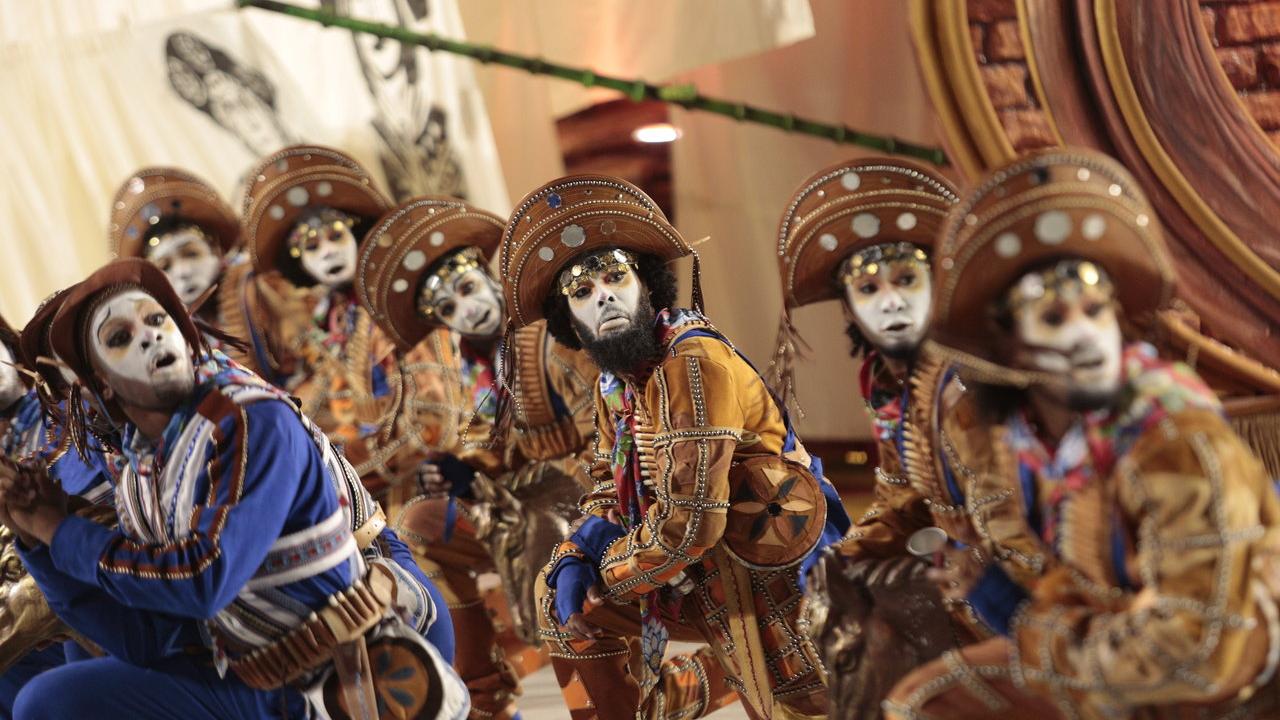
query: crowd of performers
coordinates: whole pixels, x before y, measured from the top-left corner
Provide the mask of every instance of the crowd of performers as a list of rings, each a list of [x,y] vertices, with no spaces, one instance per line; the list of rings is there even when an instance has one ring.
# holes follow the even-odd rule
[[[20,332],[0,322],[0,516],[7,544],[0,559],[0,711],[15,718],[518,718],[522,644],[549,657],[572,719],[696,718],[738,701],[751,718],[1280,718],[1279,505],[1271,477],[1227,422],[1216,395],[1188,366],[1162,357],[1154,319],[1173,305],[1174,274],[1155,214],[1131,176],[1115,161],[1087,150],[1055,149],[1022,156],[962,192],[927,167],[881,157],[832,165],[805,181],[784,208],[775,241],[785,308],[773,363],[753,365],[703,312],[697,254],[644,191],[621,179],[588,174],[560,178],[526,195],[506,220],[450,197],[419,197],[394,206],[354,159],[329,147],[289,146],[252,169],[238,210],[190,172],[148,167],[124,181],[113,201],[108,236],[115,260],[45,300]],[[790,408],[805,346],[790,319],[796,307],[839,300],[862,375],[827,395],[865,398],[879,449],[874,503],[855,523],[792,427]],[[693,256],[690,307],[678,307],[674,259]],[[476,582],[490,571],[502,580],[501,608]],[[691,653],[667,653],[668,640],[691,642]]]

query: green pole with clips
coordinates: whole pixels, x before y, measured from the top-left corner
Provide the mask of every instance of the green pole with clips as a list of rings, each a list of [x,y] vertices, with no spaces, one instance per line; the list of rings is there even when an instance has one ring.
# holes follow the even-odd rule
[[[239,7],[252,7],[319,23],[328,27],[338,27],[470,58],[485,64],[504,66],[575,82],[587,87],[601,87],[616,90],[632,101],[656,100],[676,105],[686,109],[714,113],[741,121],[771,126],[784,131],[822,137],[838,143],[856,145],[886,153],[916,158],[942,167],[948,164],[944,150],[921,145],[891,137],[862,132],[844,125],[830,124],[755,107],[747,104],[702,96],[692,84],[657,85],[640,80],[615,77],[596,73],[588,69],[571,67],[532,57],[505,52],[494,48],[445,38],[435,34],[414,32],[405,28],[347,17],[324,11],[300,7],[275,0],[237,0]]]

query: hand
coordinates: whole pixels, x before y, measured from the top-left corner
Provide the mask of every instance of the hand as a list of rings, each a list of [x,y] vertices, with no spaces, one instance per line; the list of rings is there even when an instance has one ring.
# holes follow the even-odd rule
[[[0,524],[2,524],[14,533],[23,546],[30,548],[37,546],[40,543],[38,539],[24,531],[20,525],[12,519],[6,504],[0,503]]]
[[[49,545],[58,526],[67,515],[67,495],[43,467],[29,467],[6,463],[0,465],[0,506],[4,507],[5,523],[18,534],[25,544],[32,545],[32,539]]]
[[[966,600],[972,590],[981,578],[986,568],[990,563],[990,559],[982,549],[976,546],[964,547],[949,546],[942,551],[942,561],[940,566],[931,568],[927,571],[927,577],[937,584],[945,601],[952,603]]]
[[[442,497],[448,495],[449,486],[437,463],[425,462],[418,466],[418,484],[423,493],[429,497]]]
[[[590,622],[587,616],[587,611],[572,613],[562,627],[571,635],[578,640],[594,640],[599,638],[603,633],[602,629]],[[593,609],[602,605],[605,601],[598,586],[592,586],[587,589],[586,596],[586,607]]]

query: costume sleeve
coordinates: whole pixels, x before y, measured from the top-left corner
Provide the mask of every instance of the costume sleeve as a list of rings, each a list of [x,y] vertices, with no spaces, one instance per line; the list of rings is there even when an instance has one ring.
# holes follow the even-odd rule
[[[970,515],[973,529],[1009,579],[1022,587],[1031,587],[1056,565],[1054,555],[1030,525],[1031,489],[1020,475],[1016,460],[1007,449],[1009,445],[1002,435],[1004,428],[992,428],[987,435],[992,452],[988,461],[976,467],[965,466],[955,455],[944,455],[959,481],[964,483],[966,508]]]
[[[932,518],[922,496],[912,488],[906,478],[887,474],[877,467],[874,487],[875,499],[846,535],[834,547],[836,553],[851,560],[868,559],[880,559],[906,555],[906,540],[917,530],[932,524]],[[881,446],[882,458],[887,450]]]
[[[378,547],[382,562],[393,562],[400,572],[393,571],[397,579],[397,589],[396,604],[411,626],[426,637],[450,663],[454,655],[454,636],[446,602],[439,590],[418,565],[410,548],[388,527],[380,533],[374,545]]]
[[[171,543],[144,543],[74,515],[65,519],[56,530],[51,547],[54,564],[62,572],[101,589],[124,605],[196,618],[209,618],[232,601],[260,566],[273,542],[281,535],[287,517],[301,496],[300,478],[321,459],[294,410],[282,401],[269,400],[233,407],[232,413],[214,432],[218,452],[211,457],[187,459],[206,463],[207,495],[195,498],[189,521],[191,530],[186,537]]]
[[[79,581],[55,569],[48,547],[42,546],[35,549],[19,551],[25,566],[54,612],[65,623],[115,657],[139,666],[148,666],[182,651],[185,646],[199,644],[200,638],[194,623],[161,613],[131,608],[121,604],[93,586]]]
[[[1123,714],[1135,706],[1205,701],[1232,693],[1251,683],[1262,669],[1268,639],[1251,568],[1264,528],[1261,522],[1265,504],[1276,502],[1261,466],[1215,412],[1196,410],[1173,416],[1147,432],[1117,467],[1119,503],[1136,545],[1134,584],[1141,589],[1109,602],[1079,572],[1062,565],[1035,587],[1030,603],[1014,617],[1012,628],[1024,677],[1033,681],[1078,688],[1081,702]]]
[[[744,436],[744,413],[739,399],[747,371],[757,383],[757,374],[742,362],[745,372],[702,356],[675,356],[656,369],[647,386],[659,427],[653,441],[656,476],[645,480],[652,483],[652,501],[641,523],[610,545],[599,566],[606,586],[611,596],[643,595],[665,584],[700,557],[720,540],[726,525],[730,486],[728,476],[736,447]]]

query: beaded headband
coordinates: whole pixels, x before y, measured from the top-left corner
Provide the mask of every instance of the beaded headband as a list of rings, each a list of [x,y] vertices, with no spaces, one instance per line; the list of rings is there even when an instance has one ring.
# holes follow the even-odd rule
[[[573,263],[562,271],[559,278],[560,293],[569,298],[580,288],[588,285],[591,277],[611,272],[637,268],[637,262],[631,254],[621,249],[612,249],[591,254]]]
[[[481,251],[473,246],[465,246],[443,259],[437,269],[424,277],[418,296],[417,306],[420,313],[428,319],[435,319],[435,302],[440,291],[449,285],[451,280],[483,265],[483,256]]]
[[[198,225],[191,223],[182,223],[171,227],[167,228],[161,232],[157,232],[149,237],[146,244],[149,251],[158,247],[162,237],[173,235],[182,232],[190,233],[194,234],[204,241],[212,248],[219,249],[220,247],[216,243],[211,235]]]
[[[1071,259],[1064,259],[1043,270],[1029,273],[1020,278],[1008,291],[1006,296],[997,306],[997,313],[1007,313],[1047,297],[1052,298],[1067,288],[1097,287],[1106,290],[1113,290],[1111,281],[1102,268],[1087,260]]]
[[[290,255],[296,259],[302,255],[301,245],[307,240],[317,237],[320,231],[329,225],[334,232],[340,233],[346,230],[353,230],[356,220],[351,216],[341,211],[330,208],[322,208],[297,224],[287,239]]]
[[[840,283],[847,284],[864,275],[876,275],[884,264],[904,260],[909,260],[928,265],[928,256],[924,249],[911,243],[899,242],[872,246],[852,254],[841,263],[837,276]]]

